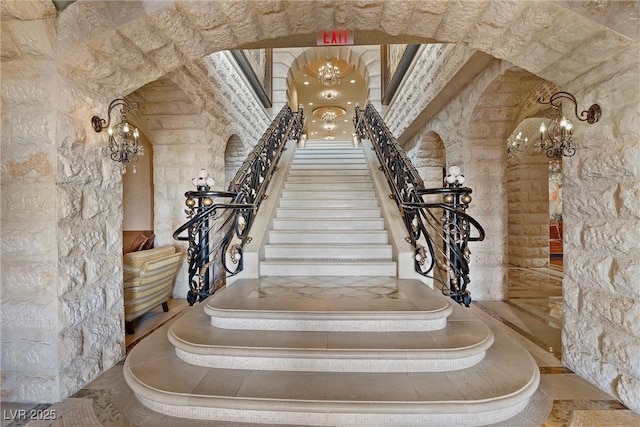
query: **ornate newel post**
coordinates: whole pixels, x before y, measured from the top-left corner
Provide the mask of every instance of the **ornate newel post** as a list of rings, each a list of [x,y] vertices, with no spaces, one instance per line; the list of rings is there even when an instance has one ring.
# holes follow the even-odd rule
[[[209,235],[210,225],[210,216],[204,216],[201,220],[193,223],[189,230],[189,247],[188,251],[189,271],[189,282],[190,290],[187,296],[188,303],[192,305],[199,296],[202,301],[202,295],[209,295],[210,281],[213,273],[211,270],[214,266],[208,262],[210,255]],[[202,213],[213,205],[213,195],[210,188],[215,184],[215,180],[209,176],[209,173],[204,169],[200,169],[198,176],[192,179],[192,183],[196,187],[196,191],[192,191],[185,193],[187,209],[184,210],[190,220],[191,219]],[[196,272],[192,267],[194,265],[200,265],[200,271]],[[191,262],[198,259],[197,263]]]

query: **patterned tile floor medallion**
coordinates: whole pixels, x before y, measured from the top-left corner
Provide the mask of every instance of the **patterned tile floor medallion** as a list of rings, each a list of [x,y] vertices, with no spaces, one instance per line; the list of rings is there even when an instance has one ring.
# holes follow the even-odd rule
[[[553,260],[549,267],[532,269],[513,267],[509,269],[509,299],[505,301],[476,301],[470,309],[498,334],[505,334],[519,341],[532,355],[539,365],[541,376],[540,386],[527,408],[517,417],[494,426],[509,427],[542,426],[547,427],[566,426],[570,427],[603,426],[640,426],[640,415],[633,413],[615,399],[596,388],[561,364],[562,294],[562,260]],[[123,361],[62,403],[50,405],[2,404],[3,418],[1,427],[18,426],[92,427],[151,426],[156,427],[185,426],[251,426],[244,424],[191,420],[174,418],[151,411],[139,403],[123,379]],[[404,298],[403,294],[381,283],[353,283],[354,278],[334,278],[330,281],[324,278],[312,278],[307,282],[293,287],[267,281],[253,298],[299,298],[312,296],[321,300],[341,286],[340,280],[350,281],[350,286],[341,290],[343,298]],[[168,322],[178,317],[187,305],[184,300],[172,300],[170,313],[163,313],[159,307],[138,321],[135,336],[127,336],[128,351],[139,341]],[[38,418],[51,418],[28,420],[30,413]]]

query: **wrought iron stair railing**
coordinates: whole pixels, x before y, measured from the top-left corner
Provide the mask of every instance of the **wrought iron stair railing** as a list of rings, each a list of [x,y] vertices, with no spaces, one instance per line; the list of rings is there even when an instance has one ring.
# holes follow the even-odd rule
[[[265,133],[239,169],[226,191],[212,190],[205,174],[193,179],[198,190],[185,192],[187,221],[174,232],[173,238],[180,241],[186,241],[190,244],[187,251],[189,288],[187,299],[190,305],[203,300],[212,294],[226,278],[237,274],[243,270],[243,246],[251,241],[249,232],[262,201],[267,198],[266,191],[286,144],[287,140],[300,139],[303,125],[303,111],[294,112],[286,105],[279,113]]]
[[[398,143],[375,108],[369,103],[364,110],[357,106],[354,121],[356,132],[355,138],[370,140],[392,192],[390,196],[397,204],[408,233],[407,242],[414,246],[415,270],[424,277],[430,277],[439,283],[443,294],[468,307],[471,301],[470,291],[466,288],[470,282],[469,273],[470,253],[468,243],[474,241],[482,241],[486,235],[480,223],[465,212],[471,201],[471,189],[462,185],[464,178],[457,167],[450,168],[450,174],[444,179],[443,188],[425,188],[423,180],[402,147]],[[472,228],[476,229],[477,235],[471,236]]]

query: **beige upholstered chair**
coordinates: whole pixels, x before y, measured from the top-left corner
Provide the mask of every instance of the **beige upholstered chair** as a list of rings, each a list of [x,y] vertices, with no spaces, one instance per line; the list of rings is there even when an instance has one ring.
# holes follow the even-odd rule
[[[168,311],[167,301],[172,292],[176,275],[182,256],[173,246],[168,245],[151,249],[128,253],[123,256],[124,282],[123,286],[126,330],[127,334],[133,334],[132,321],[162,303],[164,311]]]

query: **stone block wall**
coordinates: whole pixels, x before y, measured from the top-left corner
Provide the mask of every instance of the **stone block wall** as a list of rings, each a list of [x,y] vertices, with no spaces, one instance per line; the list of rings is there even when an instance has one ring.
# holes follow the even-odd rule
[[[117,167],[106,155],[103,135],[94,134],[89,121],[92,114],[104,115],[108,100],[70,83],[58,73],[55,11],[50,3],[44,2],[3,3],[2,109],[2,399],[8,401],[52,402],[67,396],[119,361],[124,354],[121,251],[122,209],[121,176]],[[6,20],[6,12],[15,7],[17,20]]]
[[[523,120],[511,135],[521,132],[529,138],[530,143],[526,152],[518,153],[508,159],[507,170],[508,218],[508,241],[509,245],[508,264],[521,267],[544,267],[549,265],[549,158],[543,153],[536,153],[533,148],[540,124],[544,119],[530,119]]]
[[[576,127],[581,145],[574,157],[566,159],[563,165],[564,177],[564,201],[563,212],[565,239],[564,252],[565,277],[563,283],[563,360],[573,370],[619,398],[636,412],[640,412],[640,368],[638,356],[640,341],[637,325],[640,317],[640,189],[640,48],[636,45],[615,56],[610,63],[597,66],[568,84],[568,88],[580,102],[579,111],[596,102],[602,107],[603,115],[598,123],[591,125],[578,123]]]
[[[1,145],[2,163],[0,167],[2,230],[1,263],[2,277],[2,346],[1,351],[2,399],[45,401],[59,396],[59,314],[57,215],[56,209],[57,195],[56,177],[57,167],[56,130],[59,113],[55,102],[60,90],[58,79],[45,75],[55,69],[55,25],[49,10],[41,9],[30,21],[12,20],[2,22],[2,65],[1,69],[2,121]]]
[[[285,43],[293,39],[313,45],[315,31],[342,25],[372,41],[388,35],[403,35],[450,44],[434,47],[452,59],[439,64],[461,64],[476,49],[519,66],[572,92],[581,103],[600,102],[604,114],[599,125],[576,127],[585,146],[565,165],[565,202],[564,359],[570,368],[620,399],[635,411],[640,411],[640,372],[637,365],[639,294],[639,259],[640,139],[639,37],[636,2],[575,3],[537,2],[393,2],[374,0],[365,3],[221,2],[214,8],[207,2],[75,2],[57,17],[48,0],[2,1],[2,298],[3,328],[15,326],[13,335],[3,334],[2,397],[6,400],[50,401],[60,399],[87,382],[121,355],[123,338],[120,284],[121,213],[118,169],[99,149],[104,139],[92,133],[87,120],[113,100],[188,64],[185,76],[202,74],[196,61],[212,52],[254,43]],[[506,229],[505,154],[488,141],[468,144],[469,135],[480,141],[483,132],[491,129],[502,143],[512,130],[503,122],[489,126],[469,126],[479,98],[501,69],[493,63],[487,70],[469,81],[468,86],[447,95],[447,102],[425,126],[440,135],[447,148],[447,162],[460,165],[475,193],[472,211],[493,232]],[[503,294],[506,238],[495,233],[488,252],[474,251],[473,266],[484,260],[492,267],[475,273],[473,280],[484,285],[473,296],[499,299]],[[448,76],[443,67],[413,93],[412,101],[401,101],[385,118],[398,136],[424,108],[421,97],[432,97],[445,86],[437,75]],[[236,131],[231,120],[216,129],[222,149],[213,148],[216,158],[223,158],[225,140]],[[167,142],[191,132],[165,130],[158,140]],[[218,111],[212,116],[221,117],[219,104],[210,103],[199,111]],[[30,266],[31,287],[24,285],[24,265]],[[230,108],[242,107],[229,91]],[[26,216],[34,218],[28,228],[21,219]],[[188,97],[205,100],[197,90]]]

